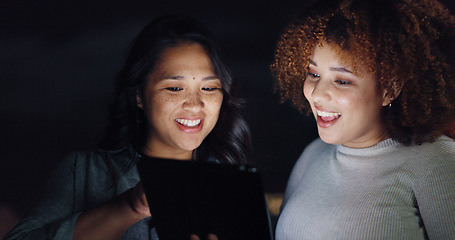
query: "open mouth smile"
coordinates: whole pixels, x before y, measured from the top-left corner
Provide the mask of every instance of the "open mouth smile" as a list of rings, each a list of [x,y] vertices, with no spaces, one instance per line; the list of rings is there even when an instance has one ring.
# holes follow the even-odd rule
[[[341,113],[331,112],[326,112],[318,110],[317,109],[317,114],[321,119],[324,122],[329,122],[339,118],[341,115]]]
[[[201,124],[201,119],[192,120],[184,119],[176,119],[176,122],[180,123],[179,124],[190,128],[199,126],[200,122]]]

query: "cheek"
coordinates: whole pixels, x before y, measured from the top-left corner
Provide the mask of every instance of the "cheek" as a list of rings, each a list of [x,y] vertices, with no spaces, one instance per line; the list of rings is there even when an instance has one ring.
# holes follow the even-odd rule
[[[176,104],[176,100],[172,98],[168,97],[159,96],[155,96],[155,97],[150,98],[148,102],[149,104],[148,110],[152,115],[152,117],[158,117],[162,116],[167,113],[172,111],[172,109],[174,109]]]
[[[336,97],[337,106],[338,105],[343,107],[343,109],[351,111],[351,113],[358,113],[367,116],[372,116],[370,117],[376,116],[376,111],[380,111],[380,107],[378,104],[378,99],[374,92],[364,92],[360,94],[341,94]]]
[[[341,94],[340,96],[336,97],[335,97],[337,105],[339,106],[343,106],[344,108],[351,109],[358,109],[358,105],[365,101],[360,98],[359,97],[346,94]]]
[[[221,107],[223,99],[223,98],[222,94],[218,95],[211,96],[206,99],[206,103],[208,104],[208,107],[213,114],[217,116],[215,116],[217,118],[219,114]]]

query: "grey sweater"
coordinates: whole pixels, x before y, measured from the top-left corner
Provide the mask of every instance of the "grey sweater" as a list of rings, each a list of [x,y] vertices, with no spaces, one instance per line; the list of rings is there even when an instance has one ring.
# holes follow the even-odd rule
[[[325,144],[318,138],[308,146],[295,165],[289,180],[276,230],[276,240],[300,239],[455,239],[455,141],[446,137],[440,137],[433,143],[426,143],[420,146],[405,146],[390,139],[381,142],[371,148],[355,149]]]

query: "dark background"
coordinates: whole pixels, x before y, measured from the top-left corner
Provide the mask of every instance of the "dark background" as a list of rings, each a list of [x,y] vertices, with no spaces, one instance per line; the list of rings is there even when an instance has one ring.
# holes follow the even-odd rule
[[[197,17],[212,30],[221,46],[223,58],[241,84],[242,95],[248,101],[244,112],[252,130],[256,160],[263,173],[265,190],[272,193],[283,192],[292,166],[306,144],[317,136],[313,120],[307,118],[287,103],[281,104],[278,95],[273,92],[274,80],[269,70],[276,42],[285,25],[309,0],[256,1],[181,1],[89,1],[41,1],[1,0],[0,6],[0,206],[10,206],[21,217],[36,200],[43,182],[56,163],[71,151],[80,150],[92,150],[101,138],[107,119],[107,107],[112,99],[114,78],[123,63],[129,45],[138,32],[151,20],[165,14],[182,14]],[[453,0],[446,0],[453,7]]]
[[[281,104],[278,95],[273,92],[274,81],[269,69],[277,39],[286,24],[307,1],[285,1],[253,4],[249,1],[125,1],[101,2],[27,1],[9,0],[0,3],[0,113],[0,204],[11,206],[20,216],[29,209],[40,193],[40,189],[47,175],[60,160],[71,151],[93,149],[102,136],[107,119],[107,107],[112,99],[114,78],[122,65],[130,44],[139,31],[152,19],[168,13],[189,15],[198,18],[212,30],[221,46],[222,56],[240,83],[242,95],[247,100],[244,112],[253,134],[256,161],[263,173],[266,192],[283,192],[290,171],[296,159],[306,144],[317,135],[312,122],[288,104]]]

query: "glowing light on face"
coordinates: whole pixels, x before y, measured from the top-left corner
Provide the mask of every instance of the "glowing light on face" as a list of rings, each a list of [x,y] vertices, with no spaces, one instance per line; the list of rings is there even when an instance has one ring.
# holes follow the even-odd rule
[[[168,49],[163,52],[155,71],[148,75],[143,95],[138,95],[138,106],[143,108],[148,123],[146,145],[152,156],[176,159],[190,159],[193,150],[197,148],[214,127],[218,119],[223,98],[220,79],[215,74],[210,58],[204,49],[199,44],[183,44]]]
[[[315,118],[317,122],[318,132],[321,139],[325,142],[331,144],[342,144],[349,147],[360,148],[372,146],[388,137],[387,136],[380,116],[382,107],[388,104],[388,100],[385,96],[385,92],[378,88],[376,79],[373,74],[366,72],[359,75],[354,73],[349,66],[344,66],[332,47],[326,43],[321,46],[317,45],[311,57],[309,72],[304,84],[303,92],[310,104]]]

